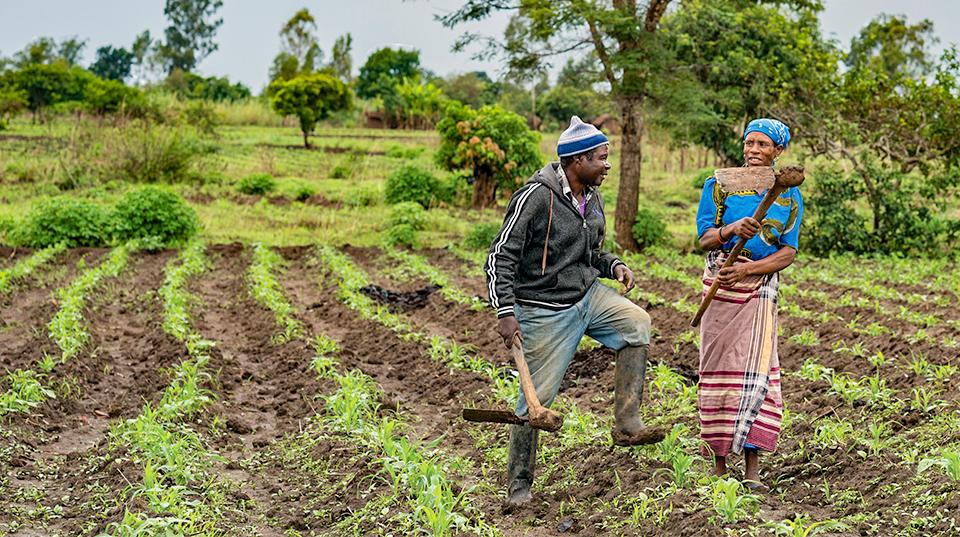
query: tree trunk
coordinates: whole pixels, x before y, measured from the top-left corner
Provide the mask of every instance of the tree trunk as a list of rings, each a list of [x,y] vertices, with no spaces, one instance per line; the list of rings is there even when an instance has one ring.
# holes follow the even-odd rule
[[[483,209],[493,206],[495,202],[495,196],[497,184],[489,171],[482,168],[475,170],[475,180],[473,185],[472,204],[472,209]]]
[[[622,248],[637,251],[639,247],[632,234],[632,228],[635,222],[638,209],[638,203],[642,153],[641,149],[642,133],[641,105],[642,99],[638,97],[620,97],[619,102],[621,113],[622,134],[621,138],[620,179],[615,218],[615,231],[616,241]]]
[[[306,130],[302,131],[304,143],[304,145],[306,149],[310,149],[311,145],[309,141],[309,134]]]

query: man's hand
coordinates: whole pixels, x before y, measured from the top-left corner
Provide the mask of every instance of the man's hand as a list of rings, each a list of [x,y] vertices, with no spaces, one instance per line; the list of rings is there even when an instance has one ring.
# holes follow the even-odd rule
[[[741,263],[730,267],[722,268],[719,273],[717,278],[721,285],[729,287],[750,275],[749,267],[750,263]]]
[[[506,348],[511,349],[515,335],[519,335],[522,342],[522,336],[518,322],[514,316],[506,316],[498,320],[498,330]]]
[[[624,285],[624,289],[621,293],[623,296],[633,289],[635,285],[635,278],[633,272],[624,264],[618,264],[614,269],[614,275],[615,279]]]
[[[760,231],[760,223],[755,219],[751,217],[744,217],[726,226],[725,225],[724,235],[728,241],[732,234],[748,240],[754,237]]]

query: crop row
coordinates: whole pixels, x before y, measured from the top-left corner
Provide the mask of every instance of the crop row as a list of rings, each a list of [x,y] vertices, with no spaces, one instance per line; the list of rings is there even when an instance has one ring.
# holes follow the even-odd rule
[[[7,269],[0,271],[0,295],[10,293],[18,283],[31,275],[39,268],[46,264],[61,253],[67,248],[61,244],[49,247],[37,251],[28,257],[18,262],[13,266]]]
[[[36,370],[28,370],[18,369],[7,374],[6,379],[11,387],[0,396],[0,416],[15,412],[22,412],[38,406],[48,399],[56,396],[55,392],[42,383],[58,364],[66,362],[77,354],[89,340],[90,335],[84,323],[83,311],[90,293],[105,279],[115,277],[126,267],[130,253],[135,247],[131,244],[115,247],[104,262],[95,267],[84,270],[76,279],[67,286],[56,290],[55,295],[60,307],[48,325],[48,337],[56,343],[61,352],[59,359],[47,354],[38,359]]]
[[[112,535],[121,536],[172,534],[188,535],[213,533],[219,518],[218,504],[222,503],[216,476],[210,469],[219,456],[205,446],[201,436],[188,425],[189,421],[213,400],[214,394],[204,386],[212,382],[212,376],[206,369],[214,342],[204,339],[192,326],[189,305],[196,299],[185,289],[190,279],[205,271],[204,243],[197,241],[188,245],[179,255],[178,263],[170,262],[165,269],[165,280],[159,291],[163,306],[163,330],[186,345],[188,356],[171,371],[172,379],[157,405],[146,403],[140,415],[115,425],[110,432],[111,449],[126,448],[143,471],[143,483],[132,487],[131,498],[141,498],[146,504],[148,512],[126,510],[121,521],[110,524],[108,530]]]

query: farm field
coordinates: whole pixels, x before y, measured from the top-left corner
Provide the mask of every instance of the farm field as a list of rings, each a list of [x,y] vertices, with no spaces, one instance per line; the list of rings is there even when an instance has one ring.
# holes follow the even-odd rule
[[[673,428],[666,441],[645,448],[615,448],[610,440],[614,353],[584,341],[554,405],[567,416],[561,432],[542,435],[532,507],[509,515],[501,513],[508,426],[463,422],[462,407],[511,408],[518,389],[510,358],[496,334],[496,316],[484,306],[483,250],[464,247],[463,238],[476,223],[499,221],[503,208],[475,211],[445,206],[429,209],[417,249],[382,246],[381,233],[388,211],[382,191],[386,176],[410,161],[431,169],[435,134],[358,129],[319,129],[309,152],[293,127],[223,127],[200,162],[204,179],[172,185],[198,213],[204,232],[180,249],[146,249],[133,242],[109,248],[1,249],[0,261],[0,535],[557,535],[959,535],[960,519],[960,268],[948,261],[804,257],[784,272],[780,298],[780,355],[786,413],[779,449],[761,461],[770,493],[751,495],[734,480],[716,480],[699,452],[697,413],[698,333],[688,326],[699,300],[703,256],[692,251],[696,190],[662,147],[645,151],[659,158],[641,182],[641,200],[663,212],[672,242],[623,257],[639,279],[629,297],[650,312],[654,329],[643,411],[646,422]],[[72,121],[38,127],[21,118],[0,136],[1,218],[17,221],[39,200],[60,192],[51,177],[61,175],[63,150],[83,150]],[[134,187],[127,182],[89,182],[69,193],[106,206]],[[277,190],[265,196],[239,194],[234,185],[252,172],[277,177]],[[603,190],[613,208],[617,164]],[[541,147],[548,155],[556,140],[546,136]]]

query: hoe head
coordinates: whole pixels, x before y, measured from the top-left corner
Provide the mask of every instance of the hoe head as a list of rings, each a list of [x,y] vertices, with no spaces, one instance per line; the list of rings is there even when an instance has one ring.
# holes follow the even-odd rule
[[[776,181],[776,176],[772,167],[762,166],[755,166],[751,167],[736,167],[716,169],[714,174],[720,187],[723,191],[728,193],[754,190],[759,192],[772,188]]]
[[[776,172],[771,167],[761,166],[754,167],[738,167],[715,169],[714,174],[722,190],[728,193],[753,190],[760,192],[772,188],[775,184],[785,190],[791,187],[798,186],[805,180],[804,168],[797,166],[788,166]]]

